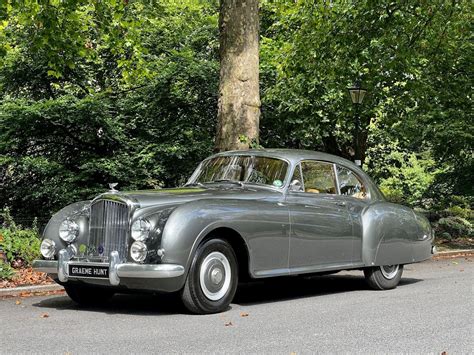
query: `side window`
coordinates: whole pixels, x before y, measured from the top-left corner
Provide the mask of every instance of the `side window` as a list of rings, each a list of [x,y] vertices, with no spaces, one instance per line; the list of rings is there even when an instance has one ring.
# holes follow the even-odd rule
[[[341,195],[349,196],[361,199],[365,199],[369,197],[365,186],[355,174],[350,170],[341,166],[337,166],[336,168],[338,176],[339,186],[340,191]]]
[[[305,161],[301,163],[305,192],[312,193],[337,194],[336,184],[336,180],[333,167],[333,164],[329,163],[312,161]]]

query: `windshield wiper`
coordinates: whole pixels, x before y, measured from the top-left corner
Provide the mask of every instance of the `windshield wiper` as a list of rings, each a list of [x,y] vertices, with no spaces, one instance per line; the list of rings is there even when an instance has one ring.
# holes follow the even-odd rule
[[[234,180],[226,179],[217,179],[219,180],[215,180],[212,182],[217,182],[217,183],[221,182],[235,184],[239,185],[240,187],[244,187],[244,186],[243,182]]]
[[[191,182],[193,183],[188,183],[183,186],[185,187],[196,186],[203,187],[205,186],[201,183],[199,182]]]

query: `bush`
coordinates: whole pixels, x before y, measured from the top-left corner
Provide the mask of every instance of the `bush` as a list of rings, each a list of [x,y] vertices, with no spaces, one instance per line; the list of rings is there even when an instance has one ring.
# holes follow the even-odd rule
[[[392,202],[404,204],[411,206],[423,206],[427,204],[426,197],[437,173],[435,167],[435,163],[430,157],[422,155],[418,156],[413,153],[409,154],[395,151],[385,158],[393,163],[387,165],[386,177],[380,178],[379,186],[382,191],[388,200]]]
[[[448,217],[444,218],[441,218],[438,222],[436,226],[437,234],[441,236],[448,237],[454,237],[452,238],[459,237],[469,237],[473,235],[473,229],[472,224],[468,221],[460,217]]]
[[[15,276],[15,272],[13,268],[7,263],[0,261],[0,280],[10,280]]]
[[[17,226],[11,218],[9,209],[5,209],[3,213],[4,222],[4,226],[0,228],[0,248],[4,253],[7,259],[7,263],[15,268],[30,266],[33,260],[40,257],[40,236],[35,225],[31,228],[22,228],[21,226]]]
[[[453,206],[448,208],[447,207],[447,212],[451,215],[457,217],[459,217],[465,219],[473,219],[473,212],[472,210],[468,208],[464,208],[459,206]]]

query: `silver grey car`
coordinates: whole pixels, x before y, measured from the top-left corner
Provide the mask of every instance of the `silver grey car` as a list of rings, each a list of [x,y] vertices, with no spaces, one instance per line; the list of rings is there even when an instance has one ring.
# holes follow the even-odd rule
[[[65,207],[53,216],[44,230],[41,246],[42,260],[34,261],[34,267],[51,275],[77,303],[85,305],[107,301],[116,292],[167,292],[178,293],[189,312],[205,314],[226,310],[233,298],[239,281],[289,275],[335,272],[341,270],[358,269],[363,271],[369,286],[375,289],[384,290],[396,287],[401,279],[404,265],[422,261],[431,257],[434,236],[427,219],[410,208],[388,202],[374,183],[362,170],[349,161],[329,154],[299,150],[264,149],[218,153],[202,161],[184,187],[176,188],[121,192],[111,183],[110,190],[89,201],[81,201]]]

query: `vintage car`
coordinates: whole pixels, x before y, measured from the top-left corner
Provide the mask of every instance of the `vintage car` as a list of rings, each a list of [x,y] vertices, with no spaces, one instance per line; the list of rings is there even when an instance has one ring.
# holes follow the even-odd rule
[[[429,259],[433,252],[433,233],[426,218],[407,207],[387,202],[378,188],[364,172],[350,161],[329,154],[299,150],[263,149],[219,153],[202,161],[183,188],[175,188],[124,192],[116,190],[114,184],[110,184],[110,190],[89,201],[78,202],[64,208],[53,216],[44,230],[41,251],[44,259],[34,261],[34,267],[49,274],[66,289],[67,294],[80,305],[103,302],[115,293],[136,291],[178,293],[187,309],[195,313],[213,313],[227,309],[234,296],[239,281],[289,275],[333,272],[354,269],[362,270],[370,287],[380,290],[395,288],[400,281],[404,265]]]

